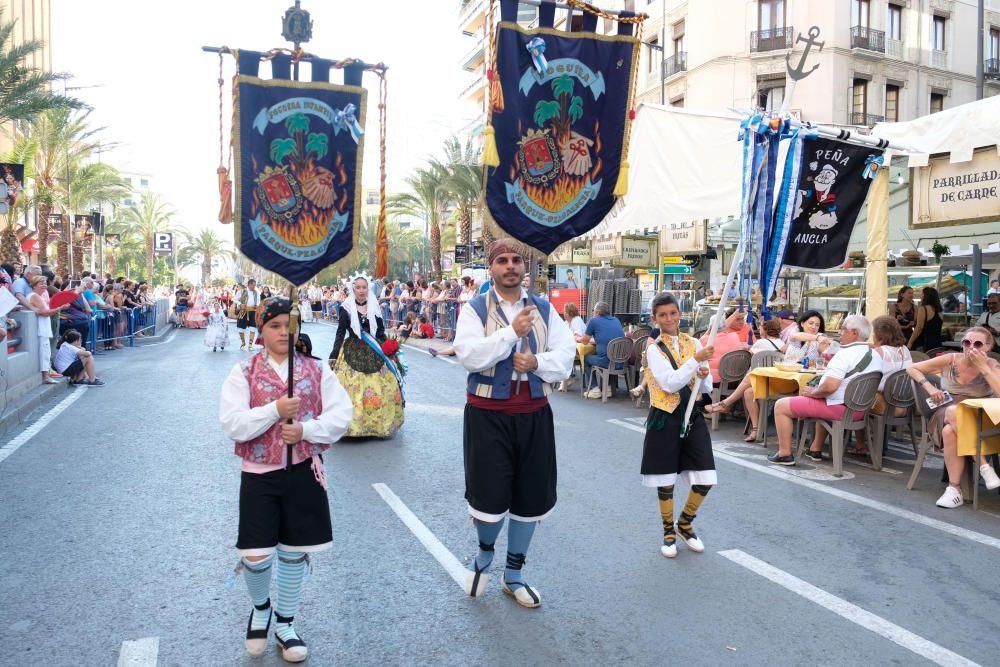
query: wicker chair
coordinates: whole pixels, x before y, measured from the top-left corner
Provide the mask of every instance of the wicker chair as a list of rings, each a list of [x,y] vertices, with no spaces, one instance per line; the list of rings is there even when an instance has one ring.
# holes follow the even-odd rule
[[[592,387],[594,375],[598,377],[602,391],[602,402],[606,402],[610,391],[609,381],[612,376],[623,378],[627,389],[631,389],[629,362],[633,348],[633,341],[625,336],[609,340],[606,353],[609,360],[608,368],[592,366],[587,381],[588,387]]]
[[[717,403],[723,399],[731,395],[747,374],[751,365],[751,354],[745,350],[734,350],[723,355],[719,361],[718,370],[720,377],[718,386],[714,388],[711,395],[713,403]],[[711,418],[711,427],[713,431],[717,430],[720,413],[713,412]]]
[[[805,451],[809,424],[813,424],[817,429],[821,428],[831,435],[831,452],[835,477],[843,476],[844,443],[848,432],[867,428],[866,416],[862,416],[860,421],[853,420],[855,412],[867,413],[873,405],[882,376],[881,372],[875,371],[858,375],[848,379],[844,395],[844,403],[846,409],[842,418],[836,421],[811,418],[803,420],[795,460],[800,460]]]
[[[872,440],[869,444],[868,448],[873,466],[876,471],[880,470],[885,447],[888,437],[889,429],[894,426],[908,426],[915,453],[917,451],[916,440],[912,423],[913,417],[915,400],[911,381],[905,370],[898,370],[889,375],[886,379],[883,389],[883,398],[886,405],[884,414],[869,413],[868,418],[871,423]],[[904,415],[896,415],[897,409],[905,410]]]

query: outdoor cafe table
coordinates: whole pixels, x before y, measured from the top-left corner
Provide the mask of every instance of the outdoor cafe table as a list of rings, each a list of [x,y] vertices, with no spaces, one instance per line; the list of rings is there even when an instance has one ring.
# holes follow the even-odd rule
[[[979,463],[983,455],[1000,453],[1000,398],[987,398],[983,399],[967,399],[957,406],[956,414],[958,434],[957,441],[957,455],[962,456],[974,456],[973,473],[973,508],[978,510]]]
[[[585,367],[584,360],[586,356],[596,354],[597,349],[595,345],[591,343],[576,343],[577,355],[581,370],[581,391],[585,393],[587,386],[588,378],[584,377],[584,371]]]
[[[759,367],[751,370],[749,377],[754,396],[759,406],[759,425],[758,438],[766,448],[768,426],[767,401],[769,397],[799,395],[811,379],[822,375],[822,372],[785,371],[776,367]]]

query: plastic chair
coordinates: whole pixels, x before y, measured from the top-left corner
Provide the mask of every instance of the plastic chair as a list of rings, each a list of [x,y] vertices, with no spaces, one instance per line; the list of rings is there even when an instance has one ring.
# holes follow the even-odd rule
[[[772,367],[778,362],[783,360],[783,353],[776,350],[769,350],[752,354],[750,365],[750,370],[757,368],[768,367]],[[748,413],[746,420],[744,431],[744,435],[748,434],[752,426],[752,422]],[[763,401],[757,398],[758,408],[762,405]],[[758,414],[761,414],[759,409]]]
[[[919,351],[911,351],[911,356],[913,363],[918,363],[916,362],[924,361],[930,358],[926,353]]]
[[[652,340],[649,336],[645,336],[634,341],[634,354],[636,361],[636,365],[632,368],[635,373],[633,386],[639,386],[644,367],[644,356],[648,347]],[[635,407],[641,408],[644,397],[648,390],[644,390],[643,394],[635,398]]]
[[[933,358],[941,354],[957,352],[960,350],[942,346],[930,349],[925,351],[929,358]]]
[[[911,390],[914,396],[914,410],[920,416],[921,430],[921,437],[915,449],[916,458],[913,470],[907,484],[907,489],[912,490],[922,468],[926,456],[932,445],[928,425],[933,412],[926,402],[928,395],[925,389],[911,379]],[[940,378],[934,375],[926,374],[926,380],[936,387],[940,387]]]
[[[772,394],[767,398],[757,397],[759,421],[758,428],[758,442],[762,442],[765,447],[767,446],[767,438],[769,410],[769,405],[783,398],[798,396],[797,392],[788,394]],[[783,353],[775,350],[755,353],[751,359],[750,369],[765,367],[772,367],[778,362],[783,361],[784,357]],[[749,434],[750,421],[748,416],[745,432]]]
[[[718,403],[724,398],[730,396],[748,373],[751,363],[751,354],[746,350],[734,350],[723,355],[719,362],[718,369],[720,377],[719,385],[713,389],[711,394],[713,403]],[[720,413],[713,412],[711,418],[711,430],[717,430]]]
[[[873,405],[882,376],[881,372],[875,371],[858,375],[848,379],[844,395],[844,403],[846,409],[842,418],[836,421],[811,418],[803,419],[796,454],[796,461],[800,460],[805,451],[808,434],[808,426],[811,422],[815,427],[824,429],[831,436],[831,452],[835,477],[843,477],[843,467],[844,445],[847,433],[867,427],[866,415],[863,415],[860,421],[854,421],[854,412],[867,413]]]
[[[620,337],[612,340],[608,343],[606,355],[609,359],[608,369],[595,366],[591,367],[587,383],[588,387],[593,386],[593,379],[596,374],[599,378],[602,389],[602,403],[606,402],[610,392],[609,381],[612,376],[624,378],[627,390],[631,390],[629,362],[633,347],[633,341],[626,337]]]
[[[883,388],[883,398],[886,405],[884,414],[869,413],[868,418],[872,423],[872,440],[869,444],[868,449],[873,466],[876,471],[880,470],[885,446],[890,428],[894,426],[909,426],[911,441],[916,452],[916,439],[912,425],[915,400],[911,381],[905,370],[901,369],[892,373],[886,378]],[[897,415],[897,409],[905,409],[905,414]]]

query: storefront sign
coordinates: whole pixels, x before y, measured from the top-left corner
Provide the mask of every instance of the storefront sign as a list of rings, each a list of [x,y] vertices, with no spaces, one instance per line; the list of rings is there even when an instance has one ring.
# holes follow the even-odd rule
[[[590,243],[576,247],[574,247],[572,251],[572,263],[579,265],[590,265],[595,263],[592,256]]]
[[[661,229],[659,237],[659,250],[662,255],[704,254],[706,250],[707,226],[707,220],[670,223]]]
[[[1000,158],[994,146],[976,150],[971,161],[952,164],[948,155],[931,158],[926,166],[912,170],[910,195],[911,209],[910,227],[915,228],[993,222],[1000,218]]]
[[[608,260],[613,266],[636,268],[656,267],[658,258],[658,239],[654,237],[626,236],[617,236],[609,239],[594,239],[591,247],[592,257],[596,260]]]

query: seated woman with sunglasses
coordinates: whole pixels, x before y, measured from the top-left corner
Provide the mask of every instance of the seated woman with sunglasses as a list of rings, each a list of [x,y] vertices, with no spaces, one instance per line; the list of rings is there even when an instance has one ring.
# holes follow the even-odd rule
[[[961,489],[961,481],[965,466],[965,459],[957,454],[957,442],[956,407],[962,400],[1000,395],[1000,364],[986,355],[992,345],[993,338],[989,330],[976,326],[966,331],[962,344],[963,353],[945,354],[914,364],[907,370],[907,374],[917,383],[922,385],[931,399],[937,404],[946,401],[945,391],[951,395],[951,401],[945,408],[935,411],[927,427],[936,447],[943,447],[945,463],[950,484],[936,503],[938,507],[953,508],[963,506],[964,500]],[[975,463],[980,466],[980,473],[988,489],[1000,488],[1000,478],[983,457]],[[927,381],[926,374],[940,374],[941,384],[939,389]]]

